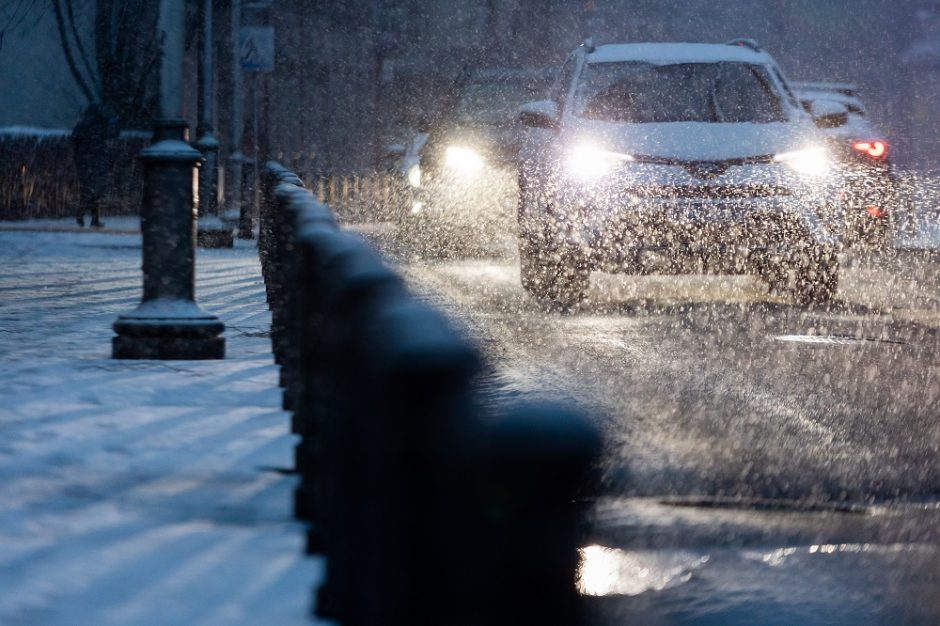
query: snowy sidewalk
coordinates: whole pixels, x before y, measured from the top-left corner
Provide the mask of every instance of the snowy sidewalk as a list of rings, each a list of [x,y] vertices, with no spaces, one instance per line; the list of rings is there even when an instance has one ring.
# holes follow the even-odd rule
[[[136,216],[107,216],[102,218],[103,228],[99,229],[94,229],[88,226],[84,227],[79,227],[73,218],[62,218],[36,219],[12,221],[0,221],[0,232],[42,232],[83,233],[130,234],[136,234],[140,232],[140,219]],[[86,215],[86,224],[89,219]]]
[[[303,531],[290,515],[294,479],[278,470],[292,466],[292,438],[287,415],[280,411],[280,395],[267,332],[270,325],[255,247],[240,242],[235,250],[198,251],[197,291],[200,303],[226,323],[227,360],[199,362],[111,361],[111,325],[117,314],[138,304],[141,287],[140,235],[110,232],[48,232],[73,229],[65,222],[39,233],[0,228],[0,555],[0,624],[82,625],[129,624],[196,624],[309,625],[309,601],[322,563],[303,557]]]

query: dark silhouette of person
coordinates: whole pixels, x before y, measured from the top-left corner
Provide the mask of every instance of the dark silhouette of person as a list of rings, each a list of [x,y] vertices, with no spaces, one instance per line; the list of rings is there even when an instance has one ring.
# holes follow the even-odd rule
[[[100,205],[108,189],[116,156],[116,145],[120,130],[118,118],[108,106],[97,103],[93,103],[87,107],[82,117],[73,130],[71,137],[74,161],[79,181],[80,205],[76,215],[76,220],[79,226],[84,226],[84,214],[91,213],[91,227],[103,227],[100,217]]]

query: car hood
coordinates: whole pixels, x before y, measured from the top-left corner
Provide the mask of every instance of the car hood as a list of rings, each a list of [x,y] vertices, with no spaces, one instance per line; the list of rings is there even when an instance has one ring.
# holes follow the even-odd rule
[[[564,132],[564,144],[592,143],[608,150],[634,155],[685,161],[719,161],[776,154],[821,145],[823,140],[810,122],[801,120],[792,122],[760,124],[752,123],[714,123],[692,122],[633,124],[614,123],[580,119],[574,128]]]
[[[583,549],[579,583],[594,624],[701,624],[940,623],[940,600],[933,591],[940,572],[940,547],[936,529],[940,514],[935,507],[878,511],[807,511],[739,510],[645,502],[610,507],[599,514],[594,534]]]

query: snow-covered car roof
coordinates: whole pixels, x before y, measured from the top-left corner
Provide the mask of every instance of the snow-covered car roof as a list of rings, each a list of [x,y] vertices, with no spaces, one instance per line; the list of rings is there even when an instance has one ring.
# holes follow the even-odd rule
[[[594,63],[641,61],[655,63],[701,63],[724,62],[742,62],[760,64],[770,62],[771,58],[767,53],[753,50],[749,47],[723,44],[681,43],[639,43],[635,44],[609,44],[597,46],[595,50],[586,56],[587,62]]]

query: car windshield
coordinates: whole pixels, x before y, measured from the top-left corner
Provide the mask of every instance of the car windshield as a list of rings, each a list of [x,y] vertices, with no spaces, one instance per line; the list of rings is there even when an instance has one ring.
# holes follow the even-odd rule
[[[544,81],[521,76],[513,79],[474,83],[467,85],[461,92],[457,108],[457,116],[460,121],[495,124],[508,123],[513,120],[520,105],[539,96],[545,87]]]
[[[682,63],[663,65],[640,62],[592,63],[587,65],[580,83],[578,98],[581,116],[588,119],[632,123],[694,122],[733,123],[745,122],[764,123],[785,121],[784,108],[765,68],[756,64],[733,62],[707,63]]]

